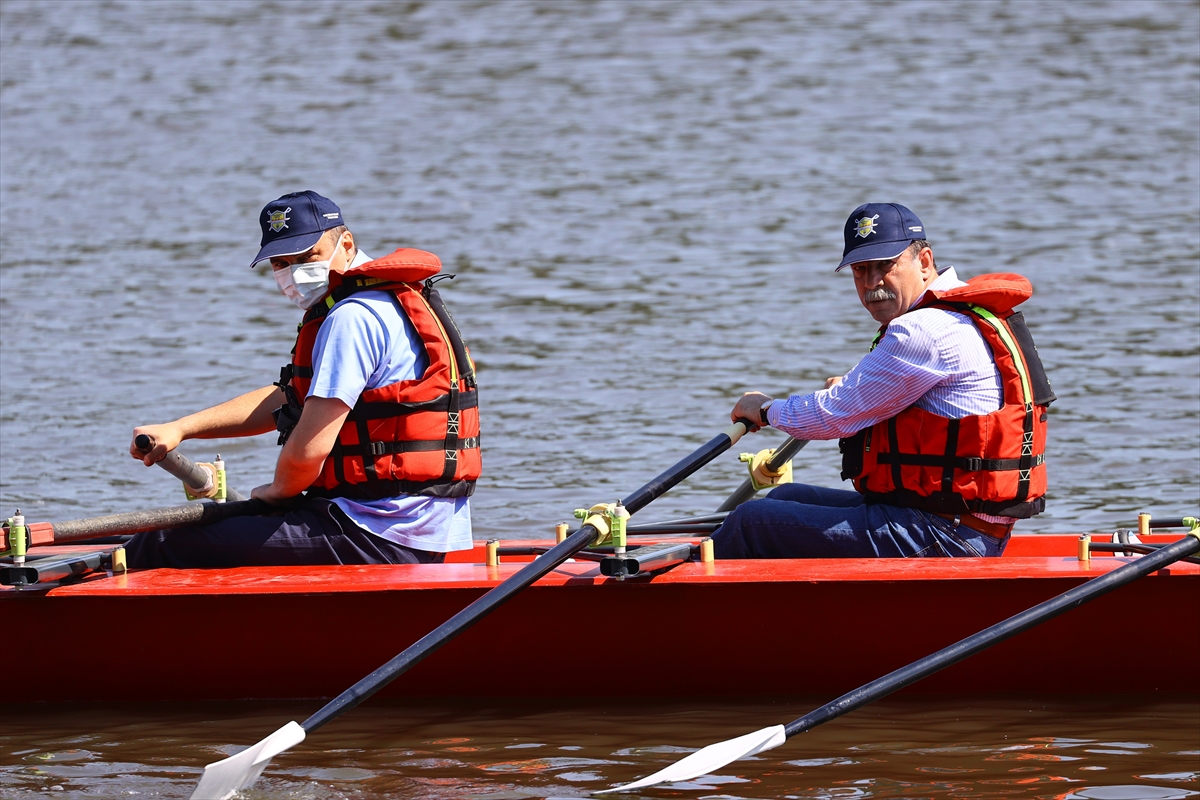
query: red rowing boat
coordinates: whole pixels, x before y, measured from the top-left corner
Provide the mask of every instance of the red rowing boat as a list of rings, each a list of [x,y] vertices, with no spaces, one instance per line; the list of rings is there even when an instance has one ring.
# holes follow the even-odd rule
[[[1001,559],[849,559],[689,562],[622,581],[604,576],[593,560],[565,563],[383,690],[386,696],[578,696],[601,685],[618,686],[622,696],[740,696],[844,692],[1140,556],[1100,553],[1080,561],[1078,535],[1017,535]],[[328,697],[336,695],[506,578],[533,556],[504,556],[499,566],[484,566],[484,545],[441,565],[361,566],[93,572],[75,580],[0,590],[4,625],[21,635],[21,697],[29,701],[97,700],[98,688],[135,682],[139,701]],[[1122,691],[1194,691],[1200,668],[1200,564],[1179,562],[923,680],[911,692],[1097,692],[1112,688],[1095,673],[1118,676]],[[88,551],[87,545],[35,547],[29,555]],[[1174,542],[1178,535],[1142,536],[1145,544]],[[553,543],[521,542],[513,550]]]

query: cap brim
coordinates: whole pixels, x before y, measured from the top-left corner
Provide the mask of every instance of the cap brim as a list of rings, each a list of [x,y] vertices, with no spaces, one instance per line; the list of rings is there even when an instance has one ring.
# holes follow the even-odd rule
[[[835,272],[839,271],[851,264],[867,261],[888,260],[898,256],[911,245],[912,241],[907,239],[899,241],[877,242],[857,247],[845,255]]]
[[[256,257],[250,265],[252,269],[266,259],[277,257],[295,255],[305,252],[313,247],[321,239],[325,232],[324,230],[319,232],[302,234],[292,237],[282,237],[274,240],[261,248]]]

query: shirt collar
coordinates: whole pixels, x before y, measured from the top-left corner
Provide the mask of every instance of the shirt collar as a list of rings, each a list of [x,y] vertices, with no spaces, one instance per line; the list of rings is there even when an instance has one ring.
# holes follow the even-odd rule
[[[967,284],[959,279],[956,273],[954,266],[948,266],[938,271],[938,276],[935,280],[914,302],[909,308],[910,310],[921,302],[928,291],[933,291],[944,292]]]

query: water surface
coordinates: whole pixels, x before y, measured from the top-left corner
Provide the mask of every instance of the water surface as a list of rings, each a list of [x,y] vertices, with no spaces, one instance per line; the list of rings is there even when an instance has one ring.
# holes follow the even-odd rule
[[[1059,398],[1051,413],[1049,510],[1021,531],[1108,529],[1142,509],[1169,517],[1200,512],[1200,6],[1195,2],[860,2],[340,2],[3,0],[0,4],[0,511],[22,507],[31,521],[68,519],[180,503],[179,485],[125,455],[133,426],[173,418],[276,379],[299,318],[266,274],[246,269],[257,247],[257,210],[280,193],[309,187],[337,200],[366,253],[413,245],[439,254],[456,280],[441,287],[479,362],[486,470],[472,503],[477,537],[545,535],[575,507],[622,497],[719,431],[742,391],[806,392],[856,363],[875,333],[846,276],[834,274],[844,216],[862,201],[901,201],[922,216],[939,260],[968,276],[1010,270],[1029,276],[1037,292],[1025,310]],[[1193,698],[938,700],[899,698],[861,711],[702,783],[654,791],[653,796],[705,798],[1012,797],[1165,798],[1199,789],[1200,707]],[[563,707],[365,705],[271,766],[259,798],[563,798],[648,773],[687,749],[798,716],[826,699],[629,708],[617,700],[619,679],[597,675],[595,694]],[[202,765],[311,712],[311,704],[139,707],[136,678],[96,692],[134,705],[22,707],[17,638],[41,635],[7,619],[10,697],[0,717],[0,797],[186,797]],[[731,453],[655,503],[647,517],[711,511],[742,478]],[[275,438],[184,444],[194,459],[223,455],[243,492],[271,478]],[[797,480],[838,485],[835,445],[814,443],[796,461]],[[1101,663],[1087,680],[1136,689],[1138,676],[1107,676]],[[1103,631],[1118,646],[1147,647],[1136,631]],[[81,670],[89,647],[121,646],[108,637],[79,641]],[[783,437],[766,431],[737,449],[774,445]]]
[[[126,457],[131,427],[173,418],[276,379],[299,317],[268,276],[245,268],[257,248],[257,209],[284,191],[310,187],[338,200],[365,251],[379,256],[402,244],[437,252],[457,279],[443,290],[480,364],[486,472],[473,503],[478,536],[544,533],[576,507],[625,495],[721,429],[742,391],[805,392],[854,365],[875,332],[846,275],[834,275],[845,214],[864,200],[903,201],[925,220],[938,259],[966,276],[1011,269],[1031,278],[1036,291],[1025,309],[1059,398],[1051,413],[1049,510],[1022,531],[1107,529],[1141,509],[1168,516],[1200,512],[1200,14],[1196,2],[532,2],[334,3],[5,1],[0,9],[0,507],[50,521],[178,502],[178,485]],[[256,440],[185,443],[191,457],[225,456],[242,491],[269,480],[276,448],[267,435]],[[661,515],[711,510],[741,477],[732,453],[656,505]],[[819,442],[797,459],[798,480],[838,485],[836,446]],[[782,436],[767,431],[742,448],[773,446]]]
[[[694,798],[698,800],[765,800],[769,798],[1005,798],[1151,800],[1200,796],[1200,736],[1196,730],[1200,699],[1114,694],[1096,699],[1027,696],[942,698],[911,696],[890,698],[791,739],[780,748],[731,765],[710,776],[617,797]],[[370,703],[333,722],[275,761],[247,797],[262,800],[368,798],[459,800],[586,797],[589,792],[647,775],[699,747],[798,717],[830,698],[790,698],[767,702],[720,703],[702,698],[685,705],[628,704],[600,689],[587,702],[455,705]],[[36,707],[8,710],[0,743],[0,798],[31,796],[187,798],[204,763],[223,757],[317,708],[314,704],[225,703],[202,706],[101,706],[54,710]]]

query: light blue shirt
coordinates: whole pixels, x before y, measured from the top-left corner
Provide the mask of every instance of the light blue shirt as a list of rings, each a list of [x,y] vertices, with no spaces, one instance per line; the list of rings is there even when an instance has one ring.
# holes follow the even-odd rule
[[[364,291],[355,294],[335,304],[318,330],[313,350],[313,379],[307,396],[339,399],[352,409],[363,391],[419,377],[429,366],[423,343],[390,291]],[[333,499],[346,515],[367,532],[411,548],[435,552],[452,552],[473,547],[469,499],[409,495],[377,500]],[[360,250],[354,259],[353,267],[371,260]]]

